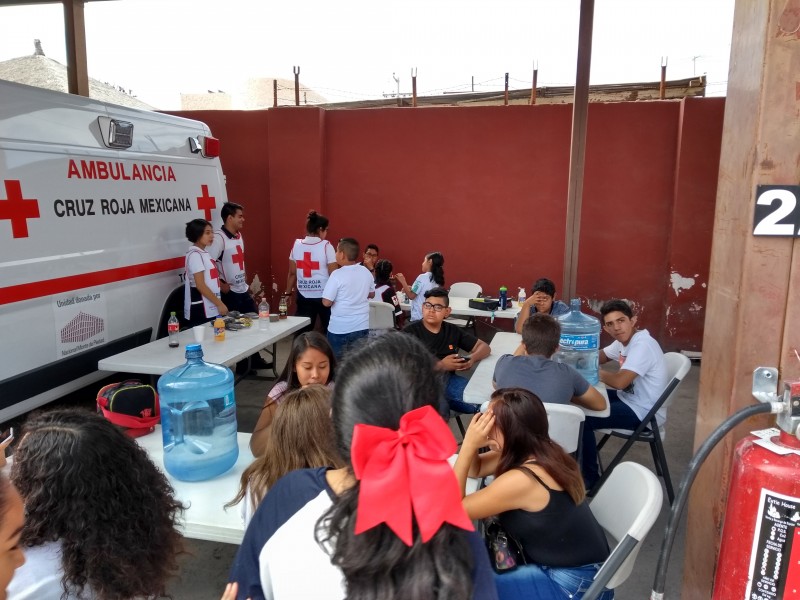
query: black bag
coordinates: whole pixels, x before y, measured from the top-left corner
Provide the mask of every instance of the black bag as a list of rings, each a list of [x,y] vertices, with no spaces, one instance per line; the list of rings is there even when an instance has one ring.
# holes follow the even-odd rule
[[[499,309],[500,304],[499,300],[495,299],[487,298],[477,298],[473,299],[469,299],[468,304],[469,308],[480,310],[489,311],[495,311]]]
[[[523,548],[519,542],[504,530],[499,522],[494,516],[483,521],[483,534],[492,567],[499,574],[512,571],[521,565],[527,564]]]
[[[107,420],[126,429],[126,433],[132,437],[138,437],[152,432],[160,419],[158,394],[152,386],[144,384],[140,381],[133,379],[105,386],[98,392],[97,401],[97,410],[102,413]]]

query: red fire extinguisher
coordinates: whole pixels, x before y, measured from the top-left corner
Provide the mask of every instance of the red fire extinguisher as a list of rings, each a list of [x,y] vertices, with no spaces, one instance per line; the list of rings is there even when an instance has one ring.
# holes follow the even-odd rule
[[[791,409],[778,415],[777,421],[778,429],[766,430],[744,438],[737,445],[734,452],[732,474],[713,593],[714,600],[769,600],[800,599],[800,441],[797,436],[800,423],[800,382],[786,382],[783,398],[790,403]]]

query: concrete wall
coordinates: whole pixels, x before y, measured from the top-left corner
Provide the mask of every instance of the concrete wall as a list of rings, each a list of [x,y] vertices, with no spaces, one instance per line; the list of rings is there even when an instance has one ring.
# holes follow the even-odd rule
[[[250,112],[218,111],[179,113],[206,121],[222,143],[222,161],[228,180],[228,196],[247,205],[248,261],[284,287],[291,241],[303,234],[306,211],[314,207],[331,219],[330,240],[353,235],[364,245],[373,241],[409,280],[417,276],[424,253],[436,250],[444,252],[446,282],[476,281],[489,293],[506,284],[512,291],[544,275],[560,285],[562,278],[571,115],[570,105],[547,105],[326,111],[318,108],[290,107]],[[611,296],[631,299],[641,312],[640,323],[658,337],[666,349],[700,349],[717,178],[724,99],[689,99],[681,101],[590,104],[577,292],[594,308]]]

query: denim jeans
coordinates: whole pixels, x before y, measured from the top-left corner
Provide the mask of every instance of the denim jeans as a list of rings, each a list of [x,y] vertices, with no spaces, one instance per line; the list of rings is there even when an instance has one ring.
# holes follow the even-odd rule
[[[338,361],[360,340],[367,338],[369,333],[369,329],[363,330],[341,334],[336,334],[329,331],[327,333],[327,338]]]
[[[445,392],[446,398],[450,409],[457,412],[462,413],[473,414],[479,412],[480,406],[472,403],[464,402],[463,397],[464,391],[468,382],[466,378],[459,376],[454,372],[447,373],[447,380]]]
[[[603,563],[598,563],[572,568],[564,568],[548,567],[534,564],[521,566],[508,573],[500,574],[495,574],[495,579],[499,600],[515,600],[525,598],[540,600],[561,600],[565,599],[580,600],[584,593],[588,590],[597,571]],[[614,596],[614,590],[605,590],[598,596],[598,600],[612,600]]]
[[[590,490],[600,477],[599,472],[595,432],[596,429],[609,429],[613,428],[633,430],[640,425],[641,421],[629,406],[619,399],[616,390],[608,388],[610,415],[606,417],[586,417],[584,424],[582,443],[582,471],[586,489]]]

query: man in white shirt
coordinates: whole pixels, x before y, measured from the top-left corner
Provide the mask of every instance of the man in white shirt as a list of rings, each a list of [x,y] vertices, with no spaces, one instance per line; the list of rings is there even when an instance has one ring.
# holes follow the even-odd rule
[[[325,285],[322,295],[322,304],[331,308],[331,317],[328,326],[327,336],[338,360],[357,340],[368,337],[369,327],[369,300],[375,296],[375,286],[373,277],[369,270],[356,262],[360,253],[358,242],[352,238],[342,238],[337,245],[336,258],[339,268],[332,272]]]
[[[584,424],[583,439],[583,475],[587,490],[591,489],[599,478],[595,430],[613,428],[634,430],[656,402],[667,385],[667,366],[660,344],[650,336],[647,330],[636,329],[637,318],[626,301],[616,299],[605,302],[600,311],[604,330],[614,338],[614,342],[599,352],[600,365],[613,360],[619,362],[620,368],[616,373],[600,369],[600,379],[609,389],[610,415],[604,418],[587,417]],[[659,424],[664,424],[667,410],[662,409],[655,415]]]

